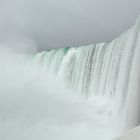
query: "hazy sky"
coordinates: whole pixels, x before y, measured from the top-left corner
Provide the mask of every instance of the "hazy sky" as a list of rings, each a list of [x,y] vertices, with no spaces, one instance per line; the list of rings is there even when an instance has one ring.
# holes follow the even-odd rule
[[[11,35],[14,33],[30,38],[37,44],[38,50],[44,50],[63,47],[84,45],[92,43],[107,41],[111,40],[118,35],[126,30],[134,24],[136,19],[140,13],[140,0],[0,0],[0,30],[1,36],[6,36]]]

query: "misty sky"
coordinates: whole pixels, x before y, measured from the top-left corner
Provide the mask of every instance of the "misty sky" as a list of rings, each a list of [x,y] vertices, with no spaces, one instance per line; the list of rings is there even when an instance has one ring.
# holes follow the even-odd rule
[[[140,13],[140,0],[0,0],[0,39],[8,37],[8,39],[12,37],[14,33],[18,36],[24,36],[31,39],[36,45],[39,50],[46,50],[50,49],[71,46],[77,46],[95,43],[98,42],[109,41],[132,26]]]

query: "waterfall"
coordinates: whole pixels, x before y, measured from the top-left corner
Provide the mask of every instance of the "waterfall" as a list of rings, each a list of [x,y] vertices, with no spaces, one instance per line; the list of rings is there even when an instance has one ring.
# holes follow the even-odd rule
[[[126,129],[127,129],[139,124],[140,118],[139,106],[140,92],[139,84],[140,82],[140,72],[139,68],[140,54],[140,20],[138,19],[135,25],[126,32],[121,35],[112,41],[103,43],[88,45],[89,46],[73,47],[63,48],[54,50],[46,51],[40,53],[34,56],[34,61],[39,63],[43,66],[47,74],[52,74],[56,76],[56,78],[61,79],[65,82],[67,87],[87,97],[94,96],[101,96],[110,97],[113,101],[112,114],[117,114],[121,116],[125,124]]]
[[[5,140],[21,140],[39,140],[37,139],[46,140],[88,140],[92,139],[99,140],[111,140],[130,129],[140,124],[140,67],[140,19],[138,19],[135,25],[127,31],[112,41],[84,46],[76,47],[71,47],[56,49],[48,51],[44,51],[36,54],[18,52],[13,49],[10,49],[11,45],[6,39],[6,46],[1,42],[0,57],[0,78],[1,76],[0,85],[0,139]]]

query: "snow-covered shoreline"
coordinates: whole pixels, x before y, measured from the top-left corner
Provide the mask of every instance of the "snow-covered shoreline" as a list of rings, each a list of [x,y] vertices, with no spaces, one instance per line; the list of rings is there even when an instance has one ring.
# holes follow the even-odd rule
[[[121,136],[120,137],[113,139],[116,140],[140,140],[140,126],[138,126],[130,130]]]

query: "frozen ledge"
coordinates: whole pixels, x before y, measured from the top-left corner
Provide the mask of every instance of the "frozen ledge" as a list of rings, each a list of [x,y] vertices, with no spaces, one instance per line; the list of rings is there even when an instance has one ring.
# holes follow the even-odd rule
[[[114,139],[115,140],[140,140],[140,126],[138,126],[130,130],[122,136],[118,138]]]

